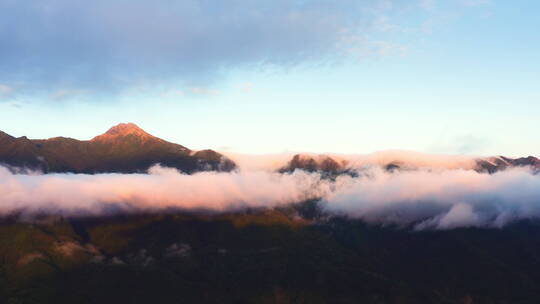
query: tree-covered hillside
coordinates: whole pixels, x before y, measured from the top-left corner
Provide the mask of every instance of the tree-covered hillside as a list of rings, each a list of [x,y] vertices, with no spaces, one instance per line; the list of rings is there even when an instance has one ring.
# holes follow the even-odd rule
[[[232,214],[152,214],[102,218],[68,219],[49,217],[35,219],[30,223],[10,218],[3,219],[0,229],[0,302],[7,303],[538,303],[540,299],[540,224],[531,222],[523,222],[500,229],[458,229],[446,231],[415,231],[394,227],[367,226],[361,222],[342,218],[326,218],[318,213],[314,201],[276,210],[255,210]]]

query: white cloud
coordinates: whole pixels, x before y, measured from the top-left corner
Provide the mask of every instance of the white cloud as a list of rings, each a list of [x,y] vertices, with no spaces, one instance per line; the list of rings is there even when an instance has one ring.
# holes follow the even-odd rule
[[[19,212],[28,215],[39,213],[61,214],[66,216],[83,215],[104,215],[121,212],[163,211],[172,209],[191,210],[233,211],[251,207],[263,207],[268,208],[320,197],[324,210],[331,215],[342,215],[375,224],[392,224],[420,229],[451,229],[463,227],[501,227],[517,220],[530,219],[540,219],[540,175],[535,175],[525,169],[509,170],[490,175],[468,170],[445,170],[441,171],[423,170],[389,173],[377,168],[362,172],[359,177],[341,176],[334,180],[322,179],[319,174],[297,171],[292,174],[282,174],[264,171],[245,171],[227,173],[205,172],[189,175],[182,174],[174,169],[158,167],[151,168],[148,174],[105,174],[89,175],[77,174],[15,175],[0,166],[0,214]]]
[[[126,1],[109,1],[53,0],[44,5],[39,0],[21,2],[0,1],[0,19],[4,25],[0,35],[2,46],[0,53],[2,72],[0,80],[23,81],[27,90],[46,89],[55,92],[64,88],[112,90],[133,86],[141,82],[162,84],[166,82],[183,83],[183,87],[198,88],[222,76],[226,68],[256,65],[289,66],[340,55],[336,46],[344,38],[342,34],[370,31],[372,20],[391,8],[389,0],[362,1],[350,0],[331,2],[323,0],[305,1],[248,1],[234,0],[228,1],[190,0],[174,1],[160,0],[150,3],[142,0]]]
[[[293,1],[289,0],[263,1],[158,0],[151,3],[143,0],[113,1],[52,0],[43,5],[39,0],[22,1],[0,1],[0,19],[4,25],[0,33],[1,83],[24,83],[23,92],[37,92],[46,91],[48,95],[56,95],[67,88],[93,94],[128,91],[142,83],[147,87],[179,88],[185,91],[210,87],[216,81],[226,76],[230,68],[238,69],[259,67],[286,68],[290,66],[316,64],[323,62],[339,62],[364,56],[401,54],[408,48],[401,41],[376,36],[382,33],[401,32],[409,14],[414,18],[419,9],[416,1],[411,3],[394,0]]]
[[[326,209],[331,212],[335,212],[372,223],[404,225],[415,225],[417,229],[450,229],[460,227],[500,227],[517,220],[536,218],[540,218],[540,176],[532,174],[528,169],[516,169],[500,172],[492,175],[479,173],[472,170],[456,170],[434,171],[424,170],[404,172],[393,174],[379,170],[372,171],[366,178],[345,180],[344,186],[338,187],[339,191],[333,192],[326,198]]]

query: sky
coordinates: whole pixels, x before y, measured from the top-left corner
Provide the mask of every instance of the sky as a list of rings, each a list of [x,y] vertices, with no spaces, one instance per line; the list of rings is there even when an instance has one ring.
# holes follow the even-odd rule
[[[361,153],[393,149],[412,150],[431,153],[517,156],[540,155],[540,143],[537,139],[540,111],[540,19],[536,17],[540,7],[539,1],[467,0],[355,0],[330,1],[324,0],[225,1],[195,0],[126,1],[34,0],[27,1],[0,0],[0,130],[15,136],[46,138],[62,135],[79,139],[89,139],[120,122],[134,122],[149,133],[194,149],[212,148],[221,151],[244,153],[310,152]]]

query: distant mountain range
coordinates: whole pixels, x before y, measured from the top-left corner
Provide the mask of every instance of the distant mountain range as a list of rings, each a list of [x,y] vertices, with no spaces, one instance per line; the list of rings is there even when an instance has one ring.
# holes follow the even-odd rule
[[[312,172],[322,172],[328,175],[353,174],[356,170],[362,170],[358,164],[353,164],[348,160],[336,158],[326,155],[296,154],[287,164],[278,171],[283,172],[292,172],[297,169]],[[540,159],[532,156],[517,158],[512,158],[501,156],[493,156],[495,157],[471,158],[470,164],[454,167],[462,169],[473,170],[482,173],[494,173],[511,168],[520,167],[530,167],[536,171],[540,171]],[[397,170],[412,170],[422,168],[430,168],[429,166],[423,167],[405,161],[395,160],[382,163],[375,162],[364,164],[364,166],[369,166],[378,165],[389,172],[393,172]]]
[[[183,146],[165,141],[147,133],[133,123],[122,123],[111,128],[105,133],[87,141],[83,141],[64,137],[56,137],[48,139],[30,139],[23,137],[16,138],[0,131],[0,163],[12,167],[22,167],[42,171],[47,173],[62,172],[85,173],[97,173],[110,172],[127,173],[144,172],[151,166],[158,163],[164,166],[177,168],[187,173],[210,170],[217,171],[231,171],[236,167],[235,163],[221,154],[211,150],[193,151]]]
[[[75,173],[130,173],[145,172],[153,165],[157,164],[178,169],[186,173],[192,173],[200,171],[230,171],[237,168],[237,164],[225,156],[213,150],[194,151],[178,144],[172,143],[151,135],[132,123],[121,123],[111,128],[105,133],[87,141],[63,137],[56,137],[48,139],[29,139],[25,136],[17,138],[0,131],[0,164],[8,167],[15,171],[20,167],[50,173],[68,172]],[[353,175],[365,165],[377,165],[390,172],[398,170],[408,170],[429,167],[429,163],[421,159],[430,155],[410,155],[404,160],[398,155],[387,156],[382,160],[366,162],[362,165],[351,163],[350,159],[345,159],[329,155],[296,154],[277,171],[284,173],[291,172],[297,169],[312,172],[319,172],[326,176],[345,174]],[[518,158],[496,156],[492,157],[471,158],[464,164],[453,166],[453,168],[461,168],[489,174],[515,167],[530,167],[540,173],[540,159],[533,156]]]
[[[296,170],[301,170],[309,172],[317,172],[322,173],[323,177],[331,177],[343,174],[356,176],[356,171],[348,166],[350,164],[345,160],[338,160],[326,155],[317,155],[313,156],[301,154],[296,154],[287,164],[287,165],[278,170],[282,173],[290,173]]]
[[[484,159],[477,159],[477,170],[484,172],[493,173],[504,170],[508,168],[517,167],[524,167],[529,166],[536,170],[540,170],[540,159],[532,156],[525,157],[519,158],[510,158],[502,156],[497,156]]]

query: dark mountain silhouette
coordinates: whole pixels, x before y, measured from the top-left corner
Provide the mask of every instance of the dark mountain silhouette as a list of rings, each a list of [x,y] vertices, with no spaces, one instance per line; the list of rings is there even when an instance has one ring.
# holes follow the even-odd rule
[[[303,170],[309,172],[318,172],[330,176],[334,176],[342,174],[354,174],[355,168],[351,168],[348,162],[344,160],[338,160],[326,155],[319,155],[297,154],[282,168],[278,172],[292,172],[295,170]],[[475,164],[471,169],[481,173],[487,173],[491,174],[511,168],[520,167],[530,167],[536,172],[540,172],[540,159],[533,156],[518,158],[511,158],[503,156],[479,158],[474,160]],[[399,160],[395,160],[380,166],[385,170],[389,172],[396,172],[402,170],[415,170],[415,166]]]
[[[93,173],[112,172],[127,173],[144,172],[151,166],[158,163],[164,166],[177,168],[187,173],[206,170],[229,171],[236,167],[233,162],[217,152],[211,150],[193,151],[183,146],[166,141],[151,135],[132,123],[115,125],[105,133],[95,137],[91,140],[85,141],[62,137],[46,139],[31,140],[25,137],[16,138],[0,131],[0,163],[13,167],[22,167],[50,173],[55,172]]]
[[[282,172],[291,172],[297,169],[304,170],[310,172],[320,171],[334,173],[338,173],[344,170],[347,162],[339,162],[328,156],[324,155],[319,155],[313,156],[301,154],[297,154],[293,156],[293,157],[284,168],[281,169]]]
[[[480,173],[487,173],[492,174],[498,172],[503,171],[507,169],[519,167],[530,167],[533,171],[538,172],[540,171],[540,159],[532,156],[517,158],[511,158],[503,156],[498,156],[494,157],[479,158],[475,159],[475,165],[472,169]],[[411,170],[412,168],[405,163],[399,162],[391,162],[384,166],[384,169],[389,172],[399,171],[404,169]]]
[[[279,172],[284,173],[290,173],[296,170],[303,170],[309,172],[320,172],[323,178],[333,178],[339,175],[346,174],[353,176],[356,176],[356,172],[348,168],[348,164],[346,160],[338,161],[326,155],[316,155],[296,154],[283,168],[279,169]]]
[[[484,159],[479,159],[476,161],[477,165],[477,171],[484,172],[493,173],[501,171],[509,168],[516,167],[523,167],[528,166],[532,168],[537,171],[540,170],[540,159],[532,156],[517,158],[514,159],[502,156],[497,156]]]

